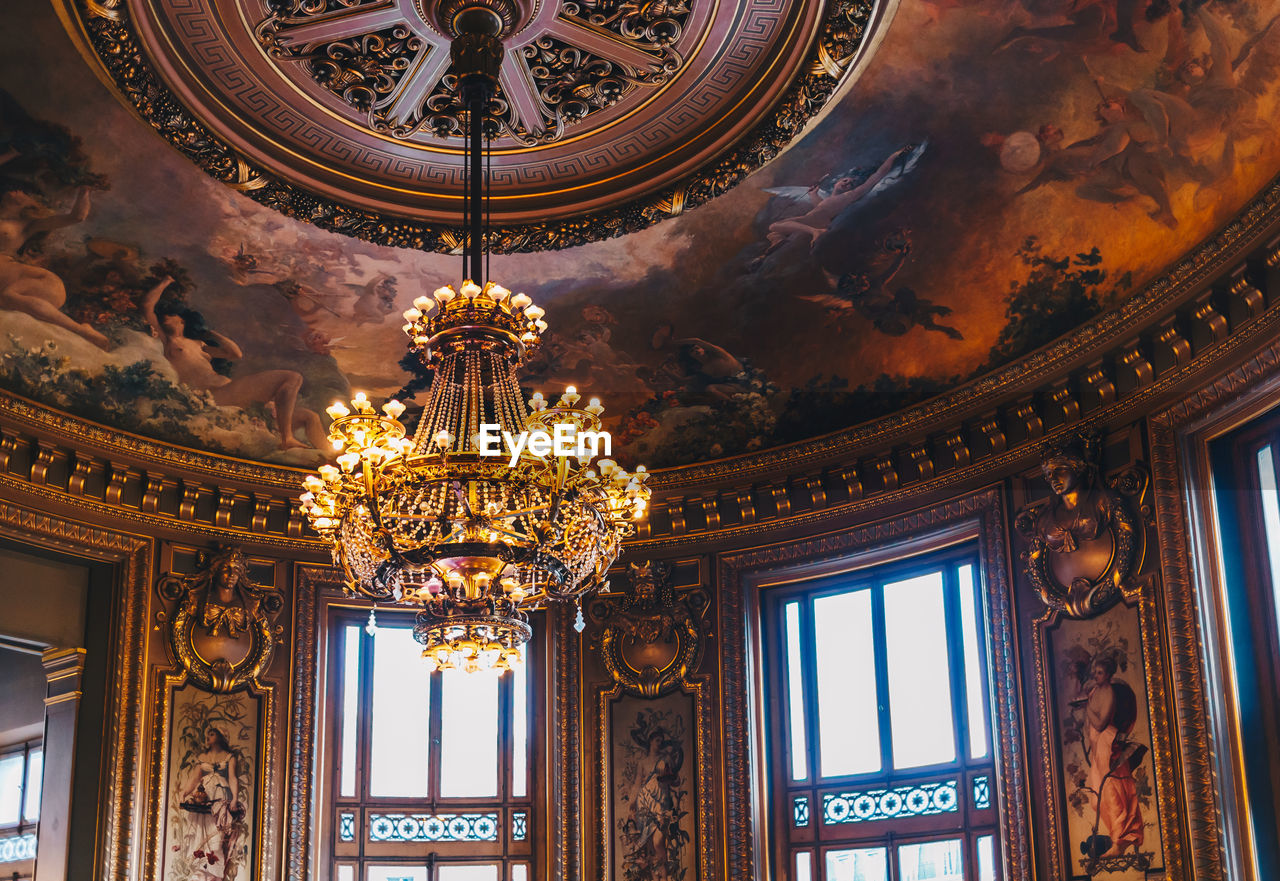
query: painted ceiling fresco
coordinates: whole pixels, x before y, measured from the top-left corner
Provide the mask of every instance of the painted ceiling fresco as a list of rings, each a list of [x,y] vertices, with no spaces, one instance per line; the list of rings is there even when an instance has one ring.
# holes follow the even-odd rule
[[[811,437],[891,412],[1027,353],[1114,306],[1225,223],[1272,180],[1280,166],[1276,121],[1280,76],[1280,0],[1218,0],[1172,6],[1164,0],[903,0],[880,48],[837,107],[805,138],[729,194],[643,232],[566,251],[493,258],[493,278],[545,305],[552,331],[526,371],[528,388],[551,391],[571,382],[603,397],[624,457],[657,466],[680,465]],[[322,456],[325,405],[358,389],[380,397],[411,390],[422,381],[398,363],[404,350],[400,314],[415,297],[459,276],[461,258],[376,247],[291,221],[204,176],[132,115],[94,77],[43,0],[9,0],[0,17],[0,385],[102,423],[184,445],[274,462],[312,465]]]

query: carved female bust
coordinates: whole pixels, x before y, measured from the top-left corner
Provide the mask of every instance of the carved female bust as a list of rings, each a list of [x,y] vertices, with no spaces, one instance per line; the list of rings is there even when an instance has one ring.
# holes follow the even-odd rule
[[[1032,545],[1026,556],[1028,576],[1047,604],[1065,610],[1074,617],[1086,617],[1101,611],[1119,595],[1122,584],[1130,574],[1138,541],[1137,526],[1119,494],[1102,480],[1098,468],[1099,445],[1096,437],[1075,435],[1046,446],[1042,452],[1042,472],[1053,494],[1047,505],[1037,513],[1025,510],[1017,523]]]

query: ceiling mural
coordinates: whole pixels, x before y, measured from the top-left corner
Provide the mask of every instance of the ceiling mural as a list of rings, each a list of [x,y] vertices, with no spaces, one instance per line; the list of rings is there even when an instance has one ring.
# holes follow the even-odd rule
[[[550,329],[526,368],[526,387],[551,392],[571,383],[601,395],[621,458],[669,467],[774,446],[857,424],[939,393],[1042,346],[1119,303],[1233,217],[1280,171],[1277,103],[1280,98],[1280,0],[1046,2],[1042,0],[902,0],[875,52],[818,124],[741,184],[691,210],[623,236],[561,250],[494,256],[492,278],[544,305]],[[412,395],[422,380],[405,361],[401,314],[416,296],[460,277],[461,257],[391,247],[333,233],[282,215],[206,175],[110,94],[85,62],[46,2],[11,0],[0,16],[0,386],[114,427],[179,444],[273,462],[312,466],[324,455],[325,405],[360,389],[373,396]]]

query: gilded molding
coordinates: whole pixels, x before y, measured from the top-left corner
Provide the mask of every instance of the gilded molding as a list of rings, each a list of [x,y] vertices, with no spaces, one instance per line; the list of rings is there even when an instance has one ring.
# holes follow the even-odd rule
[[[312,808],[314,778],[318,770],[319,758],[316,752],[316,724],[320,715],[318,678],[320,666],[317,643],[321,625],[317,595],[322,592],[338,596],[344,591],[341,573],[332,568],[297,564],[293,571],[293,603],[291,673],[288,774],[284,837],[284,877],[290,881],[305,881],[315,876],[311,846],[312,827],[317,818]]]
[[[367,212],[298,188],[255,165],[222,141],[184,106],[154,69],[137,31],[130,8],[121,0],[62,0],[61,14],[72,22],[87,45],[86,52],[96,62],[123,101],[204,172],[266,206],[317,227],[383,245],[451,253],[459,240],[456,229]],[[784,149],[825,106],[860,53],[873,18],[874,4],[865,0],[830,0],[818,33],[800,66],[795,80],[764,119],[725,152],[675,184],[625,204],[587,216],[493,228],[490,248],[499,254],[564,248],[630,233],[704,203],[732,188]]]
[[[604,665],[621,693],[653,699],[687,685],[690,677],[700,666],[705,640],[703,619],[710,606],[710,598],[701,587],[678,593],[670,581],[671,571],[667,563],[629,563],[626,573],[627,585],[622,595],[602,595],[589,605],[588,613],[593,623],[600,627],[599,648]],[[637,664],[631,656],[631,649],[670,645],[669,655],[659,667],[650,656]]]
[[[214,693],[226,693],[261,684],[259,678],[271,661],[274,647],[282,628],[272,625],[283,606],[283,596],[276,587],[256,585],[250,578],[243,552],[234,546],[202,553],[199,558],[199,572],[187,577],[168,572],[159,579],[156,590],[162,598],[176,604],[173,614],[165,621],[170,648],[188,679],[202,688]],[[225,657],[206,657],[207,651],[201,651],[193,638],[198,627],[210,639],[221,635],[228,646],[237,645],[246,637],[249,644],[242,658],[234,662]]]
[[[108,677],[106,716],[109,720],[104,746],[105,774],[99,821],[99,871],[102,878],[125,878],[137,875],[135,823],[139,817],[133,795],[137,790],[142,732],[143,696],[146,680],[145,645],[148,621],[153,542],[147,538],[71,521],[0,500],[0,534],[13,540],[115,563],[118,568],[115,605],[117,643]]]
[[[710,677],[700,676],[682,682],[674,689],[693,698],[695,721],[694,741],[696,754],[695,759],[698,792],[696,797],[698,838],[697,843],[699,881],[715,881],[722,876],[717,873],[718,863],[712,843],[714,804],[714,784],[710,764],[714,723],[708,695]],[[597,735],[600,752],[595,771],[598,784],[599,814],[596,829],[599,879],[607,881],[609,866],[605,856],[611,851],[608,842],[612,829],[610,822],[611,814],[605,807],[610,804],[608,754],[610,747],[609,705],[615,699],[632,692],[619,681],[611,687],[597,686],[597,698],[594,710],[597,718]]]
[[[1122,602],[1138,609],[1144,672],[1150,718],[1151,756],[1155,771],[1154,783],[1158,808],[1165,876],[1171,879],[1187,878],[1178,788],[1175,782],[1177,761],[1173,753],[1168,729],[1169,717],[1165,681],[1166,671],[1161,622],[1158,575],[1150,574],[1134,580],[1125,588]],[[1059,791],[1061,772],[1058,747],[1055,743],[1058,721],[1050,699],[1049,680],[1053,673],[1049,666],[1048,633],[1064,615],[1061,609],[1048,608],[1032,622],[1036,696],[1043,725],[1040,747],[1041,758],[1051,782],[1046,788],[1048,822],[1047,827],[1049,876],[1055,878],[1073,878],[1081,875],[1072,866],[1073,854],[1065,852],[1062,833],[1065,822],[1065,810]],[[1195,878],[1215,878],[1219,876],[1195,874]]]
[[[1238,398],[1244,390],[1280,374],[1280,338],[1275,337],[1244,363],[1199,388],[1149,418],[1154,503],[1160,558],[1160,570],[1164,584],[1163,607],[1170,664],[1170,678],[1180,761],[1180,778],[1186,805],[1186,826],[1189,848],[1188,858],[1196,879],[1215,881],[1225,878],[1225,858],[1222,848],[1222,825],[1216,793],[1213,734],[1210,729],[1210,713],[1205,681],[1206,669],[1200,646],[1198,590],[1192,570],[1192,555],[1177,444],[1177,432]]]
[[[1053,492],[1053,498],[1026,506],[1016,513],[1014,524],[1030,545],[1022,555],[1025,575],[1046,605],[1072,618],[1091,618],[1105,611],[1122,596],[1128,581],[1141,567],[1145,553],[1145,528],[1129,509],[1130,503],[1142,510],[1150,481],[1141,465],[1130,465],[1108,480],[1101,472],[1099,436],[1075,432],[1044,446],[1041,452],[1041,469]]]
[[[1279,184],[1229,228],[1168,276],[1112,313],[1019,363],[924,404],[880,421],[806,443],[714,463],[656,472],[650,483],[657,491],[653,512],[670,515],[670,521],[645,524],[626,547],[644,554],[693,542],[738,541],[793,527],[824,527],[878,507],[980,481],[993,469],[1015,467],[1029,456],[1033,441],[1021,435],[1005,436],[1000,409],[969,418],[966,413],[981,395],[1048,400],[1029,388],[1090,389],[1087,398],[1056,403],[1077,405],[1082,429],[1143,414],[1153,403],[1255,345],[1273,338],[1280,327],[1280,297],[1270,291],[1271,307],[1246,265],[1237,266],[1215,289],[1230,305],[1214,314],[1245,315],[1224,337],[1219,332],[1194,334],[1190,359],[1156,373],[1149,348],[1133,335],[1136,323],[1160,324],[1161,310],[1187,315],[1203,310],[1204,302],[1189,300],[1193,285],[1213,275],[1269,222],[1280,195]],[[307,539],[293,499],[300,471],[185,450],[103,428],[0,391],[0,415],[20,424],[2,427],[0,457],[10,467],[39,457],[32,445],[50,437],[76,453],[65,493],[50,494],[48,484],[25,481],[26,492],[146,524],[146,528],[169,527],[217,538],[243,536],[284,547],[323,553],[319,541]],[[218,480],[181,479],[181,500],[175,516],[152,516],[133,505],[108,505],[88,497],[86,487],[102,472],[102,461],[117,458],[147,463],[147,481],[154,477],[149,463],[162,462],[180,476],[186,469]],[[195,521],[197,496],[228,479],[273,490],[263,509],[265,493],[254,493],[255,510],[283,510],[282,524],[257,532],[272,518],[245,516],[249,529],[222,529]],[[925,443],[932,471],[907,449],[901,454],[916,465],[905,481],[892,464],[894,437],[918,437],[926,431],[940,440]],[[1086,343],[1127,337],[1126,341],[1081,366],[1067,380],[1049,375],[1057,363],[1084,353]],[[729,486],[701,487],[701,494],[667,494],[693,482],[733,480]],[[899,478],[897,488],[886,491],[883,476],[874,474],[876,461]],[[1049,420],[1043,439],[1052,440],[1068,425]],[[757,499],[773,500],[764,513],[757,511]],[[61,468],[52,466],[41,476],[50,481]],[[88,440],[92,456],[76,449]],[[949,425],[938,421],[950,416],[959,420]],[[1043,427],[1047,416],[1034,414]]]

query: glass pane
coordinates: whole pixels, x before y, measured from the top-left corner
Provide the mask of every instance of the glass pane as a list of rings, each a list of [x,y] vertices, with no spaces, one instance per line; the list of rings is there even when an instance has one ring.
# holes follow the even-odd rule
[[[23,753],[19,752],[10,754],[0,759],[0,826],[16,825],[19,821],[22,798],[24,759]]]
[[[808,778],[806,727],[804,704],[804,689],[801,662],[800,608],[799,602],[789,602],[785,608],[786,631],[788,706],[792,775],[793,780],[804,780]]]
[[[528,693],[529,685],[528,656],[530,652],[525,648],[525,663],[515,666],[512,671],[513,690],[514,694],[513,705],[512,739],[513,743],[512,770],[513,775],[512,796],[516,798],[526,797],[528,792],[528,718],[529,708]]]
[[[38,820],[42,787],[43,759],[43,748],[35,748],[29,752],[27,767],[27,781],[24,794],[23,820],[30,822]]]
[[[528,867],[523,864],[517,864],[512,867],[511,881],[528,881]]]
[[[995,881],[996,877],[995,872],[994,837],[990,835],[977,838],[977,857],[979,881]]]
[[[965,685],[969,735],[969,758],[985,758],[989,751],[987,719],[984,711],[987,699],[983,685],[984,653],[982,648],[983,642],[979,635],[976,594],[972,566],[967,564],[958,568],[958,578],[963,637],[964,641]]]
[[[460,670],[449,670],[442,673],[441,713],[442,717],[440,791],[441,797],[479,797],[496,796],[498,792],[498,677],[492,673],[470,673]]]
[[[437,881],[500,881],[499,869],[497,865],[442,865],[437,867],[436,875]],[[463,672],[462,675],[470,675]]]
[[[829,851],[826,855],[826,881],[888,881],[887,862],[887,849],[882,847],[847,850]]]
[[[355,881],[355,872],[354,867],[347,865],[338,866],[337,873],[337,877],[338,881]]]
[[[1262,448],[1258,454],[1258,462],[1264,523],[1273,594],[1278,619],[1276,623],[1280,628],[1280,492],[1277,487],[1273,444]]]
[[[371,742],[368,755],[370,794],[376,797],[425,797],[428,792],[428,740],[430,675],[421,656],[421,646],[414,640],[410,629],[384,626],[377,629],[373,638],[374,647]]]
[[[796,864],[795,875],[796,881],[811,881],[812,876],[811,855],[809,851],[802,851],[795,855]]]
[[[899,881],[964,881],[962,842],[957,839],[898,846],[898,873]]]
[[[368,867],[367,876],[367,881],[427,881],[428,877],[426,866],[402,865],[379,865]]]
[[[953,762],[956,758],[954,725],[946,628],[945,622],[942,573],[938,571],[886,585],[884,589],[885,626],[894,766],[899,769]]]
[[[816,641],[819,747],[821,773],[825,778],[880,770],[881,764],[870,590],[817,598],[813,602]]]
[[[342,679],[341,683],[342,695],[341,769],[340,796],[354,798],[356,785],[359,677],[360,626],[346,626],[344,630],[344,641]]]

